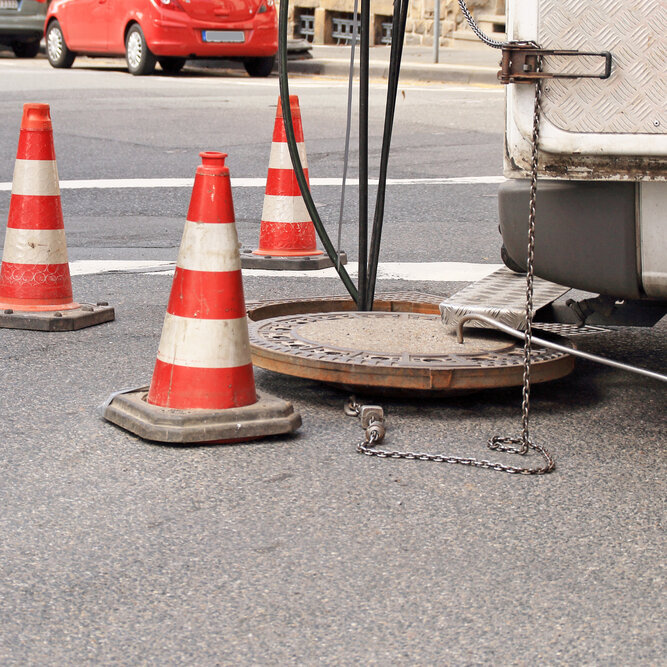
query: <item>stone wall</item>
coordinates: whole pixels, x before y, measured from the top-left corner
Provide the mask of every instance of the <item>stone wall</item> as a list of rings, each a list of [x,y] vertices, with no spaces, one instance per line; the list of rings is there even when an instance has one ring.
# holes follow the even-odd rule
[[[406,44],[433,44],[433,36],[434,0],[411,0],[406,27]],[[440,28],[439,32],[442,45],[446,45],[448,39],[451,39],[455,30],[465,28],[467,24],[464,17],[459,8],[458,0],[440,0]],[[467,5],[473,16],[504,14],[504,1],[492,0],[467,0]]]
[[[299,38],[300,15],[304,13],[315,15],[313,43],[324,44],[336,43],[336,39],[332,37],[333,18],[344,17],[351,18],[354,7],[354,0],[290,0],[290,35]],[[433,45],[434,0],[410,0],[406,31],[406,44]],[[440,0],[440,43],[445,47],[456,31],[463,31],[467,26],[456,0]],[[505,14],[505,0],[467,0],[467,6],[480,23],[487,23],[493,18]],[[391,21],[393,6],[392,0],[374,0],[371,4],[371,24],[373,28],[372,44],[380,44],[382,35],[381,24]]]

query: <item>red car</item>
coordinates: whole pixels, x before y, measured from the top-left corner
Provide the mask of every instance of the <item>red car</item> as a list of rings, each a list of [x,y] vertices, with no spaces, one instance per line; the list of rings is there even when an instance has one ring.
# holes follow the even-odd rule
[[[125,55],[129,71],[135,75],[151,75],[157,62],[166,73],[178,73],[188,58],[220,58],[241,60],[250,76],[268,76],[273,67],[278,46],[277,15],[273,0],[53,0],[49,7],[45,24],[46,51],[50,64],[57,68],[69,68],[78,54],[93,56],[110,55]]]

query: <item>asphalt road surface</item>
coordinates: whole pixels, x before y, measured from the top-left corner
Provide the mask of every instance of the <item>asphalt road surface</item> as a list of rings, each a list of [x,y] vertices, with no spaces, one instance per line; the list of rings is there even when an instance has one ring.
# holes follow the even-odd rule
[[[304,420],[298,434],[233,446],[167,447],[145,442],[99,419],[96,408],[114,391],[150,381],[171,283],[166,264],[175,262],[200,150],[228,152],[239,236],[244,245],[256,248],[278,89],[277,79],[250,80],[241,71],[187,68],[182,76],[130,77],[120,61],[80,59],[70,71],[53,71],[42,58],[29,62],[0,57],[0,214],[6,219],[23,103],[48,102],[51,108],[75,299],[108,302],[116,308],[116,322],[67,334],[0,330],[0,662],[4,665],[136,664],[517,665],[553,664],[656,665],[664,661],[664,516],[665,392],[660,383],[582,361],[567,378],[532,388],[532,436],[554,454],[558,468],[546,477],[515,476],[462,466],[369,458],[354,452],[362,433],[357,421],[342,413],[347,394],[330,386],[255,369],[257,388],[291,401]],[[502,172],[503,91],[496,87],[404,85],[399,94],[388,188],[379,291],[407,290],[447,296],[500,263],[495,191]],[[387,410],[387,447],[514,461],[484,448],[490,435],[520,432],[520,387],[431,400],[368,396]],[[311,179],[334,179],[312,189],[332,237],[337,233],[345,124],[346,81],[295,77],[291,91],[300,98]],[[622,328],[576,339],[580,348],[665,373],[665,322],[650,329]],[[244,273],[246,301],[344,294],[335,277]],[[384,103],[383,86],[371,85],[371,172],[377,172]],[[357,187],[348,188],[341,245],[356,262]],[[349,176],[356,179],[357,150],[353,139]]]

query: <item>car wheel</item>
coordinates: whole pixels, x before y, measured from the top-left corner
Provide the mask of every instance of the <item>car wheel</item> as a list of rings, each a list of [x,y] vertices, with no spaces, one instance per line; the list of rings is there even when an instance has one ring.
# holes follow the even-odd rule
[[[34,41],[20,42],[14,42],[11,46],[16,57],[21,58],[34,58],[39,53],[40,45],[40,40],[32,40]]]
[[[128,32],[126,39],[126,58],[128,69],[131,74],[140,76],[153,74],[156,64],[156,57],[149,49],[142,30],[138,24],[133,24]]]
[[[526,271],[512,259],[507,251],[506,247],[502,244],[500,254],[501,254],[501,258],[506,267],[515,273],[524,274]]]
[[[244,60],[244,66],[248,74],[252,77],[265,77],[269,76],[273,69],[275,62],[275,54],[274,56],[266,57],[248,58]]]
[[[46,32],[46,49],[47,57],[51,65],[56,68],[67,68],[71,67],[74,61],[76,54],[67,47],[61,28],[58,21],[52,21],[49,25]]]
[[[157,59],[163,71],[168,74],[176,74],[181,71],[184,66],[186,62],[186,58],[172,57],[163,57]]]

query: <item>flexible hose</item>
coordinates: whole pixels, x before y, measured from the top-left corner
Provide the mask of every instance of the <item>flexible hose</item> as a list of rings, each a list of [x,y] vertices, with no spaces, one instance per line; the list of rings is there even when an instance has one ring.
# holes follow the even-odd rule
[[[352,43],[350,50],[350,61],[348,81],[348,91],[346,117],[346,121],[345,144],[343,162],[343,171],[341,189],[341,193],[336,250],[337,250],[338,262],[340,262],[341,240],[345,201],[347,175],[349,160],[349,150],[352,110],[352,106],[354,71],[355,47],[358,36],[358,4],[359,0],[354,0],[353,15],[354,22],[353,27]]]
[[[297,149],[289,100],[289,85],[287,69],[287,29],[289,0],[284,0],[280,3],[279,18],[279,80],[282,109],[288,147],[294,170],[304,201],[318,235],[345,287],[359,310],[371,310],[373,304],[383,220],[387,171],[406,21],[409,0],[394,0],[394,15],[392,21],[392,40],[388,86],[379,180],[371,241],[371,257],[368,256],[368,137],[369,57],[370,33],[370,0],[362,0],[361,13],[359,125],[359,287],[355,287],[344,266],[340,264],[338,255],[325,229],[313,200]]]
[[[317,233],[326,251],[349,294],[359,307],[360,301],[359,293],[344,266],[338,260],[336,251],[324,227],[312,197],[298,152],[289,100],[289,87],[287,69],[287,44],[288,0],[284,0],[280,3],[279,18],[279,81],[282,109],[288,147],[294,170],[304,201]]]
[[[370,0],[361,0],[360,61],[359,96],[359,185],[358,276],[358,284],[359,296],[358,309],[364,311],[369,309],[367,299],[368,269],[367,265],[368,255],[368,109],[369,87]]]
[[[372,310],[373,306],[382,232],[388,164],[398,86],[409,0],[394,0],[394,7],[392,23],[392,37],[385,117],[378,186],[368,265],[368,280],[364,302],[368,310]]]

